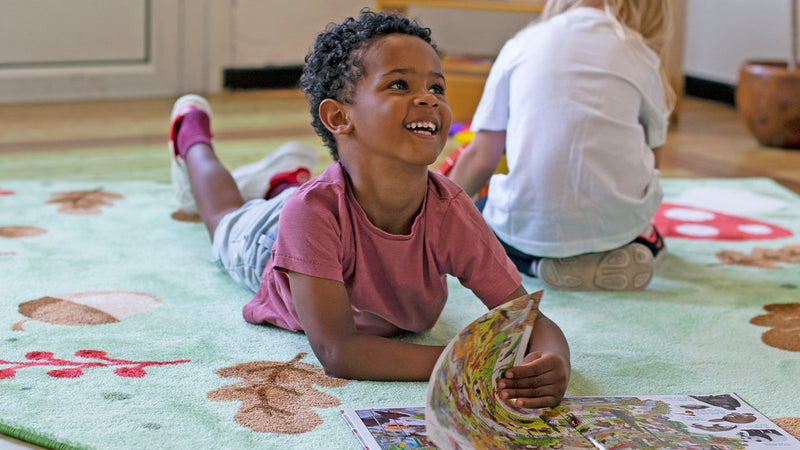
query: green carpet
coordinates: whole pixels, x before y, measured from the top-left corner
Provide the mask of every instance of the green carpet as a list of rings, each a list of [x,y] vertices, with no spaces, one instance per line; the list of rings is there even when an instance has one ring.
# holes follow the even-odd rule
[[[203,225],[175,220],[171,188],[166,181],[126,181],[77,176],[66,181],[15,181],[6,157],[0,183],[0,432],[52,448],[188,448],[360,448],[339,414],[341,408],[425,404],[426,383],[344,381],[324,377],[304,335],[243,322],[240,309],[252,297],[208,261],[209,242]],[[800,197],[767,179],[667,180],[663,182],[670,209],[662,217],[669,254],[647,291],[621,294],[545,291],[540,309],[562,326],[572,348],[573,372],[568,395],[707,393],[735,392],[772,419],[800,416]],[[450,279],[451,295],[443,316],[431,333],[402,337],[415,342],[443,344],[486,310],[471,293]],[[542,288],[537,279],[524,278],[528,291]]]

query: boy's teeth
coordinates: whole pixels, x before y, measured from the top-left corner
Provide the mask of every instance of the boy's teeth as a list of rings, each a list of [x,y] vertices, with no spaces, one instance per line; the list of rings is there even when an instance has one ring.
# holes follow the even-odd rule
[[[413,130],[419,132],[423,132],[432,133],[436,131],[436,127],[433,123],[429,122],[412,122],[405,127],[408,129]]]

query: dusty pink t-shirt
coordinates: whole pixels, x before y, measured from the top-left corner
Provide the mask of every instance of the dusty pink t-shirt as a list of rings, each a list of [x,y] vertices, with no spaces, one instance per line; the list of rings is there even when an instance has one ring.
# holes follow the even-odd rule
[[[346,174],[340,164],[334,164],[319,176],[306,183],[290,196],[281,212],[278,235],[256,296],[243,309],[244,318],[250,323],[268,323],[295,331],[302,329],[293,305],[287,270],[344,283],[352,306],[358,332],[388,336],[404,331],[423,332],[431,329],[440,315],[447,297],[446,275],[451,274],[472,291],[490,308],[498,305],[521,284],[520,275],[470,199],[457,185],[443,176],[430,172],[425,202],[408,235],[392,235],[374,226],[354,198]]]

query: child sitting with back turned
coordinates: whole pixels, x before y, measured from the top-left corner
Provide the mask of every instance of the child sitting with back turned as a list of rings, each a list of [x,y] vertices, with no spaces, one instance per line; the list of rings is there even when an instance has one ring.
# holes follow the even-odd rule
[[[212,256],[239,283],[257,292],[244,309],[245,320],[305,332],[314,352],[328,374],[345,378],[379,380],[427,380],[443,347],[413,344],[388,337],[404,332],[430,331],[440,315],[447,296],[446,274],[455,276],[490,308],[525,294],[519,274],[469,198],[455,183],[428,170],[445,144],[451,120],[440,60],[427,30],[406,18],[363,10],[358,18],[327,26],[307,56],[301,83],[310,104],[312,123],[336,162],[313,180],[303,182],[313,162],[313,152],[301,146],[282,147],[272,155],[231,175],[216,158],[210,138],[210,109],[204,99],[192,95],[179,98],[172,112],[173,175],[184,210],[196,206],[212,238]],[[540,313],[535,326],[524,363],[509,370],[500,384],[502,398],[515,399],[518,406],[537,407],[558,405],[566,390],[570,369],[568,344],[558,326]],[[243,198],[239,189],[252,193],[261,185],[260,199]],[[181,195],[189,185],[191,195]]]
[[[488,182],[490,187],[481,213],[521,272],[538,277],[549,287],[568,290],[644,290],[666,253],[661,237],[650,223],[662,200],[655,151],[664,144],[673,95],[660,68],[659,54],[663,48],[670,22],[670,0],[548,0],[540,21],[520,32],[505,44],[492,67],[470,128],[477,133],[447,175],[473,196]],[[505,152],[508,174],[492,174]]]

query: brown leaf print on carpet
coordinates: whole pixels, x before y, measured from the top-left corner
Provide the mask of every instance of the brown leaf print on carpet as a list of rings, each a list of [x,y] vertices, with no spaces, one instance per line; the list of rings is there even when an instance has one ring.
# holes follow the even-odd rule
[[[787,263],[800,264],[800,245],[788,245],[778,249],[758,248],[754,248],[751,253],[747,254],[737,251],[731,251],[727,250],[716,253],[717,258],[724,264],[766,268],[774,269],[779,268],[781,263]]]
[[[184,222],[202,222],[201,216],[197,215],[187,214],[183,209],[178,209],[171,214],[171,216],[174,220]]]
[[[768,345],[780,349],[790,351],[800,351],[800,303],[787,303],[785,304],[770,304],[763,306],[767,314],[757,316],[751,319],[750,323],[755,325],[769,327],[771,328],[762,334],[762,341]]]
[[[62,204],[57,211],[65,214],[82,215],[90,215],[102,213],[101,206],[110,206],[114,205],[107,199],[120,199],[124,197],[120,194],[104,191],[100,188],[92,191],[77,191],[56,193],[52,194],[53,199],[47,201],[46,204]]]
[[[161,300],[153,295],[130,291],[95,291],[87,292],[70,293],[56,296],[46,296],[21,303],[18,308],[19,313],[30,319],[12,324],[11,331],[24,331],[23,325],[28,321],[32,320],[59,325],[83,326],[115,323],[128,317],[149,311],[161,305]]]
[[[254,361],[220,369],[215,372],[221,377],[244,378],[242,381],[210,391],[206,396],[212,401],[238,401],[242,402],[234,418],[237,423],[254,431],[284,434],[298,434],[310,431],[324,422],[311,408],[323,408],[340,406],[340,402],[337,398],[313,388],[314,384],[325,387],[342,387],[349,381],[326,376],[322,367],[299,362],[307,353],[299,353],[290,361]]]
[[[796,438],[800,439],[800,417],[781,417],[783,418],[774,419],[773,421],[784,430]]]
[[[0,229],[0,237],[10,238],[31,237],[39,235],[47,232],[47,230],[42,228],[31,226],[2,226]]]

